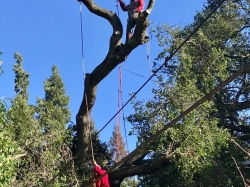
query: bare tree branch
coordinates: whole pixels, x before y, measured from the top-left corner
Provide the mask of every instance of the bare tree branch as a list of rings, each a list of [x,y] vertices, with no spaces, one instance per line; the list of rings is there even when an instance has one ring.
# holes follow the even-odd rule
[[[246,141],[250,140],[250,134],[246,134],[244,135],[238,136],[237,138],[242,141]]]
[[[250,133],[250,127],[245,126],[241,125],[237,126],[229,124],[225,125],[225,128],[235,131],[240,132],[246,133]]]
[[[239,148],[249,157],[250,157],[250,153],[249,153],[242,147],[233,139],[231,139],[229,140],[233,143]]]
[[[231,158],[233,159],[237,169],[240,174],[241,177],[243,181],[245,187],[248,187],[248,185],[247,185],[243,176],[238,165],[237,164],[237,163],[234,157]]]

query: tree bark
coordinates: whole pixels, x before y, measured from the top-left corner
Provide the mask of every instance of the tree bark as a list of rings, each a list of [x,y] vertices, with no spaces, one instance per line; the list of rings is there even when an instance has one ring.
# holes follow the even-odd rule
[[[133,37],[126,43],[122,47],[118,52],[117,49],[121,43],[121,39],[123,34],[123,27],[121,22],[119,18],[115,13],[100,7],[93,2],[93,0],[81,0],[82,3],[87,7],[89,11],[96,15],[105,19],[110,23],[113,29],[113,32],[110,38],[109,46],[109,50],[105,58],[90,74],[86,74],[83,97],[78,113],[76,116],[76,125],[77,137],[75,150],[74,154],[75,158],[75,163],[79,164],[83,161],[88,148],[88,144],[90,140],[90,130],[89,115],[94,105],[96,97],[96,90],[98,85],[117,65],[126,60],[127,56],[138,46],[147,42],[148,38],[146,35],[146,30],[149,24],[147,17],[151,12],[153,8],[155,0],[150,0],[147,8],[145,11],[140,13],[134,33]]]

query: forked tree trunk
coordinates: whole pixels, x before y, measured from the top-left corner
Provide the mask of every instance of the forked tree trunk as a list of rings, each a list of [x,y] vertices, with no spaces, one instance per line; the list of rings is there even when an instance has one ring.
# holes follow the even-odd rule
[[[86,77],[84,85],[84,90],[82,102],[80,108],[76,117],[76,125],[77,135],[76,148],[74,154],[75,158],[75,162],[78,166],[84,159],[88,148],[87,144],[89,143],[90,139],[90,128],[89,117],[88,115],[91,111],[94,105],[96,97],[96,90],[99,83],[118,65],[125,60],[130,53],[137,47],[142,44],[148,42],[148,38],[146,35],[146,30],[149,24],[147,17],[149,15],[153,8],[155,0],[150,0],[146,11],[140,13],[134,33],[133,37],[126,43],[123,46],[118,52],[116,48],[120,45],[123,32],[123,27],[121,22],[119,18],[115,13],[100,7],[93,2],[93,0],[81,0],[82,3],[87,7],[89,11],[96,15],[105,19],[110,23],[113,29],[113,32],[110,38],[109,46],[109,50],[105,58],[90,74],[86,74]],[[124,177],[120,179],[119,178],[118,183],[114,182],[111,186],[118,184],[122,181]]]

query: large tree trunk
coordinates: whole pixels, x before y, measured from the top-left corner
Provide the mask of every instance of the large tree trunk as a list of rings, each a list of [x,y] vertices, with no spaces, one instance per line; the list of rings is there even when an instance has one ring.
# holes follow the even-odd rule
[[[99,83],[118,65],[125,60],[130,53],[137,47],[142,44],[148,42],[148,38],[146,34],[146,30],[149,24],[147,17],[151,12],[153,8],[155,0],[150,0],[146,10],[140,13],[134,33],[132,38],[126,43],[122,47],[118,52],[117,49],[121,43],[121,39],[123,34],[123,27],[119,18],[115,13],[100,7],[93,2],[93,0],[81,0],[82,3],[87,7],[89,11],[96,15],[105,19],[110,23],[113,29],[113,32],[110,38],[109,46],[109,50],[105,58],[90,74],[86,74],[86,80],[85,78],[83,98],[80,108],[76,117],[76,125],[77,135],[76,146],[74,154],[75,158],[75,163],[80,164],[84,160],[86,153],[87,155],[88,144],[90,140],[90,130],[89,115],[94,105],[96,97],[96,90]],[[115,180],[118,179],[118,185],[123,179],[123,178],[111,175],[111,178]]]

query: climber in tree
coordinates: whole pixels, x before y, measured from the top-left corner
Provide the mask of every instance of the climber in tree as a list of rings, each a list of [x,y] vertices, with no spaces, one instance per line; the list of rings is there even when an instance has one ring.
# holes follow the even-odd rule
[[[138,13],[142,11],[144,7],[145,3],[144,0],[131,0],[129,5],[126,6],[124,2],[122,0],[118,0],[120,4],[120,6],[123,11],[127,11],[128,13],[127,25],[126,32],[126,43],[132,36],[133,28],[135,27],[137,19],[138,19]]]
[[[97,164],[95,160],[92,160],[92,161],[94,168],[94,173],[95,171],[93,179],[92,178],[91,182],[98,178],[99,177],[106,172],[106,170],[102,170],[100,166]],[[94,186],[97,187],[110,187],[108,176],[108,174],[106,174],[106,175],[96,182]]]

